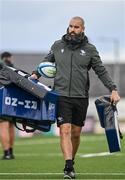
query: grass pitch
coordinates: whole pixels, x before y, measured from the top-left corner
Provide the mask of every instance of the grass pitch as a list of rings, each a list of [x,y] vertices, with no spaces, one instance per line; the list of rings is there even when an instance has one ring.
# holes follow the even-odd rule
[[[16,159],[14,160],[0,160],[0,179],[63,179],[63,173],[64,163],[60,148],[59,141],[59,137],[56,137],[40,135],[35,137],[27,138],[17,138],[15,142],[15,150],[14,148]],[[81,142],[80,146],[75,162],[75,169],[77,173],[76,176],[77,179],[125,179],[125,143],[123,138],[122,143],[122,151],[118,153],[108,154],[108,148],[107,143],[105,135],[98,136],[90,135],[81,136]],[[0,154],[2,157],[2,151],[0,148]]]

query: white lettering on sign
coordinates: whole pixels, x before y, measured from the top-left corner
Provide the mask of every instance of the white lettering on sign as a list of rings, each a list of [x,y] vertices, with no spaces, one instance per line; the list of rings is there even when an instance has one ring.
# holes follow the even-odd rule
[[[11,102],[12,106],[17,106],[17,100],[19,99],[15,98],[12,98],[12,104]]]
[[[11,105],[11,98],[9,97],[5,97],[5,104],[7,105]]]
[[[37,109],[37,102],[36,101],[32,101],[32,105],[31,108],[33,109]]]
[[[25,106],[24,107],[28,109],[32,108],[30,107],[31,105],[30,106],[31,101],[29,100],[25,100]]]
[[[5,105],[14,106],[14,107],[21,106],[22,106],[27,109],[32,109],[36,110],[38,105],[37,106],[37,101],[26,100],[22,101],[21,101],[16,98],[10,97],[5,97]]]

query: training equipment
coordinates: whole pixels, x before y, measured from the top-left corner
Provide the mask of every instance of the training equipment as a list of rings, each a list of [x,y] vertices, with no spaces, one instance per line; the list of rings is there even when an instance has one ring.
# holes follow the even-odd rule
[[[37,129],[45,132],[49,131],[51,127],[51,124],[55,123],[56,120],[57,104],[58,95],[55,92],[51,91],[46,92],[46,95],[42,98],[41,99],[34,96],[28,92],[23,89],[22,89],[14,84],[13,84],[8,85],[8,86],[0,88],[0,117],[4,117],[6,120],[6,117],[12,117],[15,124],[16,126],[16,122],[23,124],[23,128],[28,132],[28,129],[27,131],[26,126],[32,127],[33,129],[33,131]],[[43,89],[44,90],[43,86],[38,85],[42,92]]]
[[[37,69],[39,74],[44,77],[47,78],[54,78],[56,74],[56,68],[55,63],[47,62],[43,62],[41,63],[40,63]]]
[[[56,119],[57,110],[58,94],[54,91],[38,81],[30,80],[32,79],[28,78],[22,74],[17,71],[15,73],[15,70],[10,68],[3,68],[5,69],[7,73],[7,78],[8,76],[11,83],[10,84],[1,86],[0,91],[0,117],[2,118],[11,117],[16,125],[16,121],[22,124],[25,131],[28,132],[32,132],[37,129],[46,132],[50,130],[52,124],[55,123]],[[33,129],[31,130],[27,129],[26,126],[32,127]]]
[[[118,124],[118,120],[117,111],[116,105],[111,104],[110,100],[110,96],[103,96],[99,98],[95,101],[95,103],[96,107],[100,122],[101,126],[101,127],[105,129],[105,133],[107,138],[109,149],[110,152],[113,153],[111,152],[116,152],[121,150],[120,135],[121,135],[120,132]],[[122,139],[122,136],[121,137]]]

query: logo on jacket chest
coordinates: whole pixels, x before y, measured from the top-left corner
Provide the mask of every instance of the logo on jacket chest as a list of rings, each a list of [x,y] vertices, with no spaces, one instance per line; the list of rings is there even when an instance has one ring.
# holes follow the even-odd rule
[[[85,54],[86,56],[86,52],[85,51],[81,49],[80,51],[80,55],[84,56]]]
[[[64,49],[61,49],[61,53],[65,52],[64,51]]]

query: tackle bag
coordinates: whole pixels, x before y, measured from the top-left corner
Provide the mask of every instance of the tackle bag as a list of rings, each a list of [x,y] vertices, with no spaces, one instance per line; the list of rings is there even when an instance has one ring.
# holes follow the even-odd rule
[[[103,97],[99,97],[95,102],[96,107],[100,122],[101,126],[101,127],[105,129],[105,132],[108,144],[109,150],[112,154],[112,152],[116,152],[121,150],[121,147],[120,138],[122,138],[122,135],[119,129],[118,120],[118,115],[116,105],[113,105],[110,101],[110,96],[101,96]]]
[[[46,132],[50,130],[52,124],[55,123],[57,114],[58,94],[54,91],[38,81],[31,81],[26,74],[20,71],[15,71],[15,69],[9,68],[7,68],[7,73],[9,81],[12,82],[7,85],[5,85],[1,86],[0,91],[0,117],[5,119],[6,118],[11,117],[11,118],[15,124],[20,123],[22,124],[25,131],[28,132],[32,131],[37,130],[45,131]],[[33,128],[33,130],[30,130],[26,128],[28,126]]]

